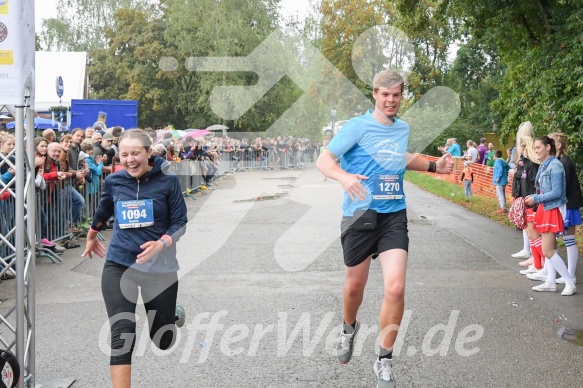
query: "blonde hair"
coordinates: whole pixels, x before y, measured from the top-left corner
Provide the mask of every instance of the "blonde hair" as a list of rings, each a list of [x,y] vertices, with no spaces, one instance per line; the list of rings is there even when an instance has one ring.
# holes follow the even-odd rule
[[[516,135],[516,146],[520,145],[523,137],[529,137],[533,140],[535,136],[534,133],[534,129],[532,123],[529,121],[525,121],[519,125]],[[515,163],[517,163],[520,156],[520,152],[516,152],[514,160]]]
[[[555,141],[555,146],[557,146],[557,142],[561,144],[560,149],[558,146],[557,148],[558,156],[560,157],[566,155],[568,152],[568,141],[567,136],[563,133],[561,133],[555,132],[550,134],[547,136]]]
[[[396,70],[386,69],[376,74],[373,80],[373,91],[376,92],[382,87],[387,88],[391,88],[401,84],[401,91],[403,91],[404,85],[404,79]]]
[[[531,137],[527,136],[523,136],[521,139],[521,143],[520,143],[522,151],[522,155],[537,164],[541,164],[537,157],[534,147],[534,139]]]
[[[15,141],[15,137],[13,134],[9,133],[4,133],[0,138],[0,151],[3,147],[5,142],[10,139],[14,139]]]

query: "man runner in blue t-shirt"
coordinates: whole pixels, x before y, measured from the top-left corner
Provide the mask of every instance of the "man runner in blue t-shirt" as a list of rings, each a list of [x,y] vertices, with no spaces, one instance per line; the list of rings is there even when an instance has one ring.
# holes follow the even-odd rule
[[[343,213],[341,239],[346,270],[346,277],[343,295],[344,313],[344,322],[336,352],[341,365],[348,363],[352,355],[355,337],[360,327],[357,312],[362,300],[372,258],[378,257],[382,268],[384,287],[384,297],[380,312],[380,345],[379,356],[374,365],[379,388],[392,388],[396,386],[392,366],[392,349],[398,333],[394,328],[400,325],[404,311],[404,294],[409,240],[408,235],[405,196],[403,190],[403,178],[406,169],[450,174],[454,165],[447,153],[436,162],[430,162],[407,153],[410,128],[407,123],[395,117],[400,107],[404,83],[400,74],[391,70],[384,70],[376,75],[373,82],[373,97],[375,101],[375,109],[349,121],[331,141],[317,161],[317,167],[325,176],[340,182],[346,191],[342,207]],[[334,162],[338,157],[341,161],[340,166]]]

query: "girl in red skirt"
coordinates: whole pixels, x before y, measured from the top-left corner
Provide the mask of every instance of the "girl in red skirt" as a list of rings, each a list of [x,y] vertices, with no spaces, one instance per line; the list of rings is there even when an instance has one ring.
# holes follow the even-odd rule
[[[563,239],[567,252],[567,264],[568,270],[576,283],[575,275],[577,266],[579,253],[575,238],[577,226],[583,224],[580,208],[583,207],[583,196],[575,165],[568,155],[568,144],[566,135],[563,133],[551,133],[548,136],[555,141],[556,151],[556,156],[563,165],[565,171],[566,183],[567,210],[565,220],[565,232],[563,235]],[[558,278],[556,284],[563,284],[565,280]]]
[[[574,280],[562,259],[556,252],[556,234],[564,232],[564,215],[566,211],[566,183],[565,172],[562,164],[556,157],[556,149],[554,141],[546,135],[535,139],[535,151],[541,164],[537,173],[536,180],[537,194],[528,196],[525,200],[525,204],[531,206],[538,203],[538,207],[535,217],[535,228],[542,236],[542,250],[546,259],[545,266],[547,278],[542,285],[531,287],[536,291],[556,291],[556,272],[558,271],[565,281],[565,287],[561,295],[573,295],[576,291]]]

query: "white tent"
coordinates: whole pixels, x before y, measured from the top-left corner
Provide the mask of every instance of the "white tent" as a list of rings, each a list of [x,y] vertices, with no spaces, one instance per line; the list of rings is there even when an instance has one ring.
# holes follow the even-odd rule
[[[84,52],[36,52],[35,59],[35,111],[48,111],[51,106],[71,106],[71,99],[83,99],[84,95],[86,76],[86,66],[87,54]],[[56,83],[59,76],[63,78],[64,91],[60,104],[57,90]]]

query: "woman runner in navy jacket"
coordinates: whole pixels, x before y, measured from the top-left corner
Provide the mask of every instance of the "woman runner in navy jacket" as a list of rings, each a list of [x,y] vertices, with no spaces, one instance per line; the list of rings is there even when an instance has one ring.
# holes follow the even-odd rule
[[[166,173],[169,164],[160,157],[151,157],[151,139],[141,128],[123,132],[118,142],[120,161],[125,170],[107,176],[100,204],[95,213],[83,256],[95,254],[106,259],[102,276],[102,292],[110,322],[111,334],[111,347],[110,370],[114,388],[131,387],[131,359],[135,341],[136,326],[135,311],[139,290],[146,309],[151,338],[158,348],[165,350],[174,345],[177,327],[184,325],[184,310],[176,304],[178,285],[177,272],[179,268],[176,256],[175,242],[183,235],[187,221],[187,211],[177,177]],[[103,229],[112,214],[116,220],[107,253],[97,238],[97,232]]]

